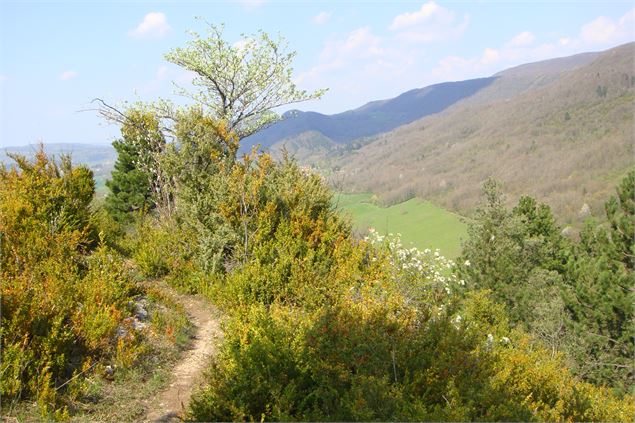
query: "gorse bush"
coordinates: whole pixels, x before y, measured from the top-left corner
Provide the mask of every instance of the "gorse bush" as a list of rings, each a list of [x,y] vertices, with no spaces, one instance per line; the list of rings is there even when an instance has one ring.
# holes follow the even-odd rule
[[[68,380],[79,373],[93,369],[98,360],[116,351],[115,331],[123,316],[127,302],[134,293],[133,286],[118,256],[104,246],[97,246],[98,228],[92,226],[89,205],[94,192],[92,173],[84,167],[73,167],[69,158],[63,158],[59,166],[40,149],[32,162],[22,157],[15,157],[16,167],[0,171],[0,268],[2,303],[2,361],[0,373],[0,394],[3,398],[3,407],[18,399],[35,398],[44,418],[63,417],[66,412],[59,396]]]
[[[407,296],[395,281],[401,278],[412,280],[414,276],[408,268],[406,274],[394,269],[393,261],[404,255],[403,250],[389,256],[360,244],[344,255],[349,262],[338,261],[338,271],[305,282],[317,288],[328,285],[328,296],[313,291],[312,302],[300,295],[290,296],[291,292],[305,288],[292,282],[299,269],[293,266],[289,272],[285,300],[274,299],[272,303],[254,297],[252,305],[235,308],[225,329],[225,342],[208,375],[208,385],[195,396],[191,404],[191,419],[221,421],[242,419],[289,420],[434,420],[438,421],[453,420],[623,420],[633,411],[632,404],[613,399],[608,392],[579,382],[563,368],[563,363],[548,351],[533,346],[522,332],[510,330],[504,307],[496,305],[486,294],[456,295],[443,280],[435,257],[426,263],[419,275],[429,275],[416,291],[408,289]],[[229,277],[227,289],[235,280]],[[428,301],[411,301],[426,297]]]

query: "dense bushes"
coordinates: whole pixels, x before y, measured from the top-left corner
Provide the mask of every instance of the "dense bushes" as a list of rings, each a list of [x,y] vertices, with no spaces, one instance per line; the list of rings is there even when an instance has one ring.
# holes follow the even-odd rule
[[[413,280],[412,268],[394,267],[404,252],[400,249],[387,256],[361,243],[339,258],[336,272],[304,281],[315,288],[302,296],[289,293],[306,291],[306,285],[293,283],[300,268],[291,266],[288,274],[285,299],[291,297],[297,301],[275,299],[272,303],[256,298],[232,309],[221,352],[208,374],[208,386],[196,395],[191,405],[191,417],[195,420],[355,420],[453,420],[624,420],[633,411],[629,404],[612,399],[609,393],[578,381],[565,370],[559,358],[532,344],[522,332],[510,331],[504,308],[495,304],[483,293],[469,295],[461,301],[460,280],[446,284],[440,259],[423,260],[418,275],[429,283],[419,285],[419,292],[408,289],[406,293],[394,282],[401,278]],[[228,277],[225,289],[232,290],[232,284],[243,280]],[[244,267],[258,266],[255,261]],[[415,297],[428,301],[411,301]]]
[[[193,397],[189,417],[200,420],[625,420],[635,411],[630,403],[618,400],[604,389],[581,382],[568,372],[555,342],[562,338],[558,319],[571,319],[560,289],[570,278],[571,243],[562,237],[548,209],[526,198],[511,213],[504,209],[494,192],[491,196],[492,205],[474,227],[466,255],[458,266],[435,252],[403,248],[398,239],[372,233],[366,242],[352,239],[350,225],[333,210],[330,192],[318,176],[305,173],[288,157],[276,164],[267,153],[236,157],[236,138],[198,109],[181,110],[175,128],[175,141],[157,156],[175,208],[144,219],[136,229],[135,260],[147,277],[165,276],[172,284],[188,291],[205,293],[227,312],[224,343],[207,376],[207,385]],[[528,289],[514,289],[532,283],[543,298],[560,299],[541,306]],[[543,336],[537,341],[515,325],[535,310],[525,329]]]
[[[59,167],[40,150],[32,162],[22,157],[15,157],[16,167],[0,171],[0,268],[2,303],[2,363],[0,373],[0,393],[3,399],[3,407],[18,399],[36,398],[44,417],[54,410],[59,418],[66,412],[57,395],[68,390],[73,386],[65,383],[75,375],[94,369],[102,357],[124,353],[126,339],[120,338],[119,346],[115,337],[116,330],[125,312],[127,302],[135,292],[121,260],[105,246],[98,246],[98,229],[92,226],[89,207],[94,191],[92,173],[84,167],[73,167],[69,158],[63,158]]]
[[[201,220],[183,222],[193,235],[211,239],[219,236],[226,241],[213,244],[198,243],[198,263],[209,257],[215,264],[206,268],[213,298],[228,313],[224,343],[208,374],[208,385],[193,398],[190,417],[196,420],[550,420],[622,420],[634,410],[627,402],[620,402],[601,389],[579,382],[565,370],[560,357],[529,341],[522,331],[511,330],[504,307],[497,306],[485,293],[463,294],[465,282],[453,274],[456,265],[434,252],[402,248],[397,238],[383,240],[375,233],[367,243],[352,240],[349,226],[332,210],[329,193],[317,176],[304,174],[291,160],[273,163],[267,155],[249,156],[228,165],[220,163],[212,176],[205,176],[207,190],[186,200],[176,192],[176,199],[215,216],[214,225]],[[554,266],[563,265],[557,253],[539,250],[535,254],[551,258]],[[548,216],[541,212],[535,230],[550,226]]]

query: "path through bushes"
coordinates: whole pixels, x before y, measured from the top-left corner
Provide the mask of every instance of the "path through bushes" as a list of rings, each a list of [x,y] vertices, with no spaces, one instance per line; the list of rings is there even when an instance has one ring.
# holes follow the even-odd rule
[[[198,387],[203,371],[209,366],[209,357],[216,353],[218,344],[222,336],[218,311],[204,299],[190,295],[184,295],[174,294],[180,300],[195,327],[194,338],[190,349],[186,351],[181,359],[172,372],[172,377],[167,389],[159,394],[154,402],[149,408],[146,420],[151,421],[179,421],[186,408],[194,388]]]

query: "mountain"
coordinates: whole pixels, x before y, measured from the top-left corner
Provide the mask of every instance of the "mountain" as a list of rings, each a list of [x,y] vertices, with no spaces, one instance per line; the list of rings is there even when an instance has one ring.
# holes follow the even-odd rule
[[[411,90],[391,99],[374,101],[356,109],[333,115],[327,115],[315,112],[290,111],[285,113],[282,120],[259,132],[241,141],[243,150],[250,150],[252,145],[259,144],[266,149],[283,140],[288,140],[308,132],[319,134],[335,143],[345,144],[359,138],[371,136],[388,131],[428,115],[440,112],[458,101],[470,96],[494,82],[497,77],[490,77],[457,82],[448,82]]]
[[[359,148],[337,148],[324,155],[307,157],[326,171],[333,170],[338,181],[352,191],[376,193],[387,204],[416,196],[436,202],[455,211],[467,212],[479,201],[482,182],[490,177],[500,180],[512,200],[525,193],[549,203],[563,222],[575,222],[581,218],[580,211],[587,203],[595,215],[602,215],[601,207],[619,179],[634,163],[635,42],[603,52],[580,55],[520,66],[497,74],[493,82],[473,95],[435,115],[431,115],[359,143]]]

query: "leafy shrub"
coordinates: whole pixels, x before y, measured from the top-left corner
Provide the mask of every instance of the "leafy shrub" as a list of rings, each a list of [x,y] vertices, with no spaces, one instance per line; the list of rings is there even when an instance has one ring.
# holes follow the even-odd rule
[[[116,348],[114,333],[123,315],[128,298],[135,292],[119,257],[105,246],[100,246],[89,255],[96,242],[89,206],[94,190],[91,172],[84,167],[72,167],[70,159],[64,158],[59,166],[40,150],[32,163],[22,157],[15,157],[16,168],[0,170],[0,267],[2,311],[2,363],[0,367],[0,394],[3,398],[3,406],[21,398],[36,398],[44,419],[66,417],[67,411],[61,402],[62,387],[72,388],[66,382],[92,362],[112,354]]]

